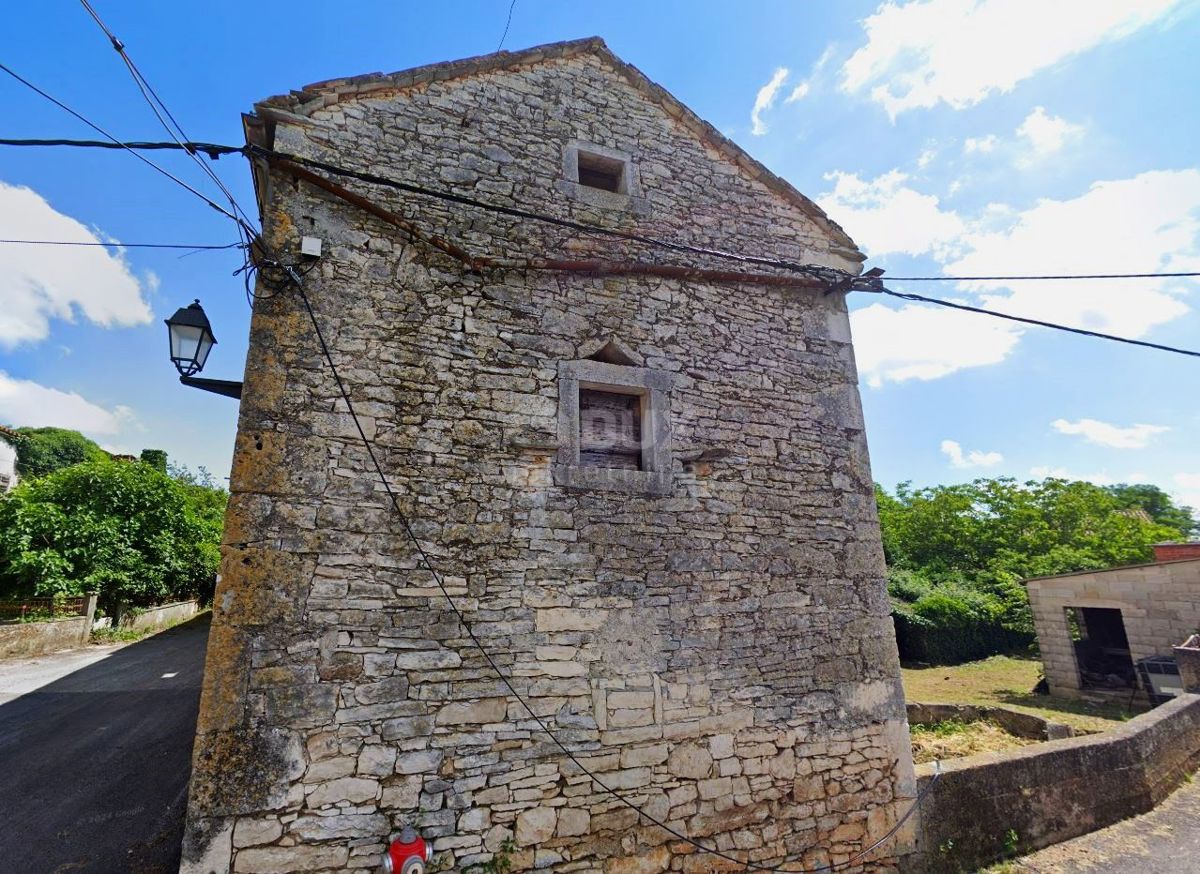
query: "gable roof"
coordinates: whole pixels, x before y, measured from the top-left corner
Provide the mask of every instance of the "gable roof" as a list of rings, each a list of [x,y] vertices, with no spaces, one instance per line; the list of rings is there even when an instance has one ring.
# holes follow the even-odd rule
[[[271,97],[255,105],[260,124],[247,117],[247,136],[253,141],[266,140],[258,144],[269,146],[275,122],[302,124],[315,110],[389,91],[399,91],[429,83],[531,66],[553,60],[594,54],[703,142],[715,149],[721,156],[797,208],[829,234],[837,249],[835,253],[854,261],[866,260],[852,239],[813,202],[783,178],[772,172],[635,67],[615,56],[600,37],[547,44],[515,52],[502,51],[472,58],[432,64],[388,74],[374,73],[313,83],[289,94]],[[266,131],[261,128],[261,121],[266,121]]]

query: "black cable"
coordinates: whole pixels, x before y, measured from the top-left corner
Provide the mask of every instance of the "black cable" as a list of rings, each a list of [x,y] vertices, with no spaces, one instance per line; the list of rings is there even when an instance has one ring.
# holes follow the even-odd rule
[[[214,156],[255,153],[263,157],[274,157],[324,170],[335,175],[352,177],[366,182],[400,189],[423,196],[450,201],[514,217],[531,219],[588,234],[617,237],[673,250],[801,271],[814,276],[831,275],[858,278],[837,269],[687,245],[490,203],[454,193],[430,189],[289,154],[281,153],[255,146],[238,147],[202,142],[111,142],[65,139],[0,139],[0,145],[25,146],[63,146],[150,150],[155,149],[201,152]],[[888,281],[929,282],[1081,280],[1200,277],[1200,272],[1153,272],[1141,273],[980,276],[887,276]]]
[[[181,150],[206,153],[212,160],[224,155],[243,153],[243,148],[203,142],[185,141],[181,143],[176,141],[166,142],[126,142],[56,138],[52,139],[24,139],[0,138],[0,145],[11,146],[41,147],[60,146],[125,150]]]
[[[357,415],[349,392],[341,377],[314,310],[305,290],[302,278],[291,265],[272,265],[284,271],[296,289],[314,330],[319,346],[368,456],[408,539],[413,543],[423,564],[427,568],[453,613],[473,644],[513,698],[525,708],[539,727],[575,766],[605,792],[649,822],[704,853],[716,856],[751,870],[784,874],[804,874],[804,872],[784,872],[780,869],[743,860],[715,848],[709,847],[646,813],[622,794],[606,784],[595,774],[565,745],[526,701],[492,657],[449,592],[440,573],[421,543],[407,518]],[[874,844],[839,865],[826,865],[813,869],[808,873],[834,872],[856,864],[896,834],[917,809],[940,776],[939,770],[892,829]]]
[[[1096,338],[1103,339],[1195,357],[1200,357],[1200,352],[1083,329],[1026,317],[1012,315],[1005,313],[941,299],[932,298],[917,294],[899,292],[880,286],[873,290],[884,294],[906,300],[926,303],[995,317],[1021,323],[1044,327]]]
[[[190,140],[180,124],[129,55],[123,42],[112,32],[87,0],[80,0],[83,7],[107,37],[127,68],[142,96],[159,122],[173,140],[183,147],[193,162],[214,182],[225,197],[236,216],[234,220],[247,248],[258,233],[253,227],[249,217],[237,202],[233,194],[211,167],[199,158],[193,150],[187,148],[184,142]],[[170,123],[163,118],[164,112]]]
[[[503,33],[497,46],[496,52],[500,52],[508,34],[512,19],[513,11],[516,4],[516,0],[511,0]]]
[[[325,162],[264,148],[256,145],[248,145],[245,152],[265,158],[273,158],[324,171],[335,175],[408,192],[424,197],[456,203],[512,217],[541,222],[582,232],[608,236],[679,252],[684,252],[797,272],[829,281],[834,277],[845,278],[854,276],[844,271],[781,259],[750,255],[674,242],[641,234],[581,222],[488,202],[451,192],[436,190],[374,174],[345,168]]]
[[[118,248],[186,249],[193,250],[221,250],[242,247],[243,242],[237,242],[221,245],[197,244],[132,243],[122,242],[91,242],[0,239],[0,244],[52,245],[53,246],[88,246]]]
[[[81,114],[24,78],[0,61],[0,69],[21,83],[105,137],[113,143],[137,157],[141,161],[184,188],[205,202],[212,208],[229,218],[238,222],[238,218],[190,185],[157,164],[151,161]]]
[[[919,276],[915,277],[887,276],[888,281],[931,282],[1009,281],[1074,280],[1126,279],[1151,278],[1200,277],[1200,272],[1162,272],[1157,273],[1090,274],[1036,275],[984,276]]]

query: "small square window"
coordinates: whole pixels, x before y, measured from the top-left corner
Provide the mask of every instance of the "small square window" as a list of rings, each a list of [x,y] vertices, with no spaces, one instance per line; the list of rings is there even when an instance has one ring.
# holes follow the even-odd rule
[[[675,380],[673,373],[591,359],[559,362],[559,446],[553,474],[556,485],[578,489],[620,491],[629,494],[669,495],[672,491],[671,394]]]
[[[581,150],[577,154],[577,176],[579,184],[588,187],[616,193],[625,193],[625,179],[626,163],[619,159],[599,155]]]
[[[579,388],[579,466],[614,469],[643,470],[642,418],[644,399],[643,395],[584,388]]]

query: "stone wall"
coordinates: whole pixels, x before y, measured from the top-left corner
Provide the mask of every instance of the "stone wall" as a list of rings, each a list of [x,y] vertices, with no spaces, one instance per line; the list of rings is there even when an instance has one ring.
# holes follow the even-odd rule
[[[119,627],[123,629],[147,629],[158,628],[174,622],[182,621],[190,618],[198,613],[199,605],[196,599],[184,601],[147,608],[137,611],[125,611],[120,614],[118,620]]]
[[[88,596],[85,615],[51,620],[42,622],[12,622],[0,623],[0,659],[34,657],[62,650],[81,647],[89,643],[96,604],[96,595]]]
[[[887,831],[913,796],[910,752],[845,304],[841,295],[517,271],[476,273],[404,239],[396,228],[277,172],[259,181],[270,244],[294,252],[298,233],[322,236],[326,254],[305,281],[313,307],[399,501],[479,641],[529,705],[607,786],[687,835],[751,861],[843,862]],[[516,867],[566,872],[713,871],[727,864],[675,840],[612,797],[561,754],[471,641],[389,507],[295,293],[259,282],[196,748],[183,871],[369,870],[377,867],[387,835],[412,822],[457,869],[487,859],[511,837]],[[276,147],[611,226],[850,267],[814,220],[720,157],[596,52],[338,102],[275,130]],[[582,359],[613,339],[651,373],[670,427],[670,466],[650,485],[627,473],[583,487],[557,481],[563,363]],[[651,257],[632,246],[367,188],[377,202],[480,253]],[[644,203],[596,205],[561,188],[563,146],[578,139],[632,154]],[[892,870],[892,843],[853,870]]]
[[[1029,580],[1027,586],[1046,677],[1052,694],[1071,697],[1080,695],[1080,678],[1065,609],[1091,607],[1119,609],[1128,639],[1132,661],[1156,655],[1172,656],[1172,647],[1200,628],[1200,560],[1188,560],[1072,574]]]
[[[981,869],[1015,849],[1022,854],[1084,834],[1151,809],[1200,766],[1200,695],[1184,695],[1111,731],[998,753],[979,755],[940,763],[941,775],[921,803],[918,852],[902,866],[907,873],[950,874]],[[937,767],[930,763],[917,766],[918,784],[923,791],[934,778]]]
[[[1012,735],[1028,739],[1045,741],[1073,737],[1076,731],[1068,725],[1051,721],[1035,715],[1001,707],[992,707],[973,705],[909,702],[906,706],[909,725],[929,725],[953,719],[966,723],[981,721],[993,721]]]

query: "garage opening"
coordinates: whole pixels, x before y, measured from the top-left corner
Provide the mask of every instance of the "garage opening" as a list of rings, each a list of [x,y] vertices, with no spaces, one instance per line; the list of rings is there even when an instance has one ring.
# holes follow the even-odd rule
[[[1115,608],[1067,607],[1065,611],[1071,635],[1082,688],[1089,689],[1128,690],[1136,688],[1137,678],[1120,609]]]

